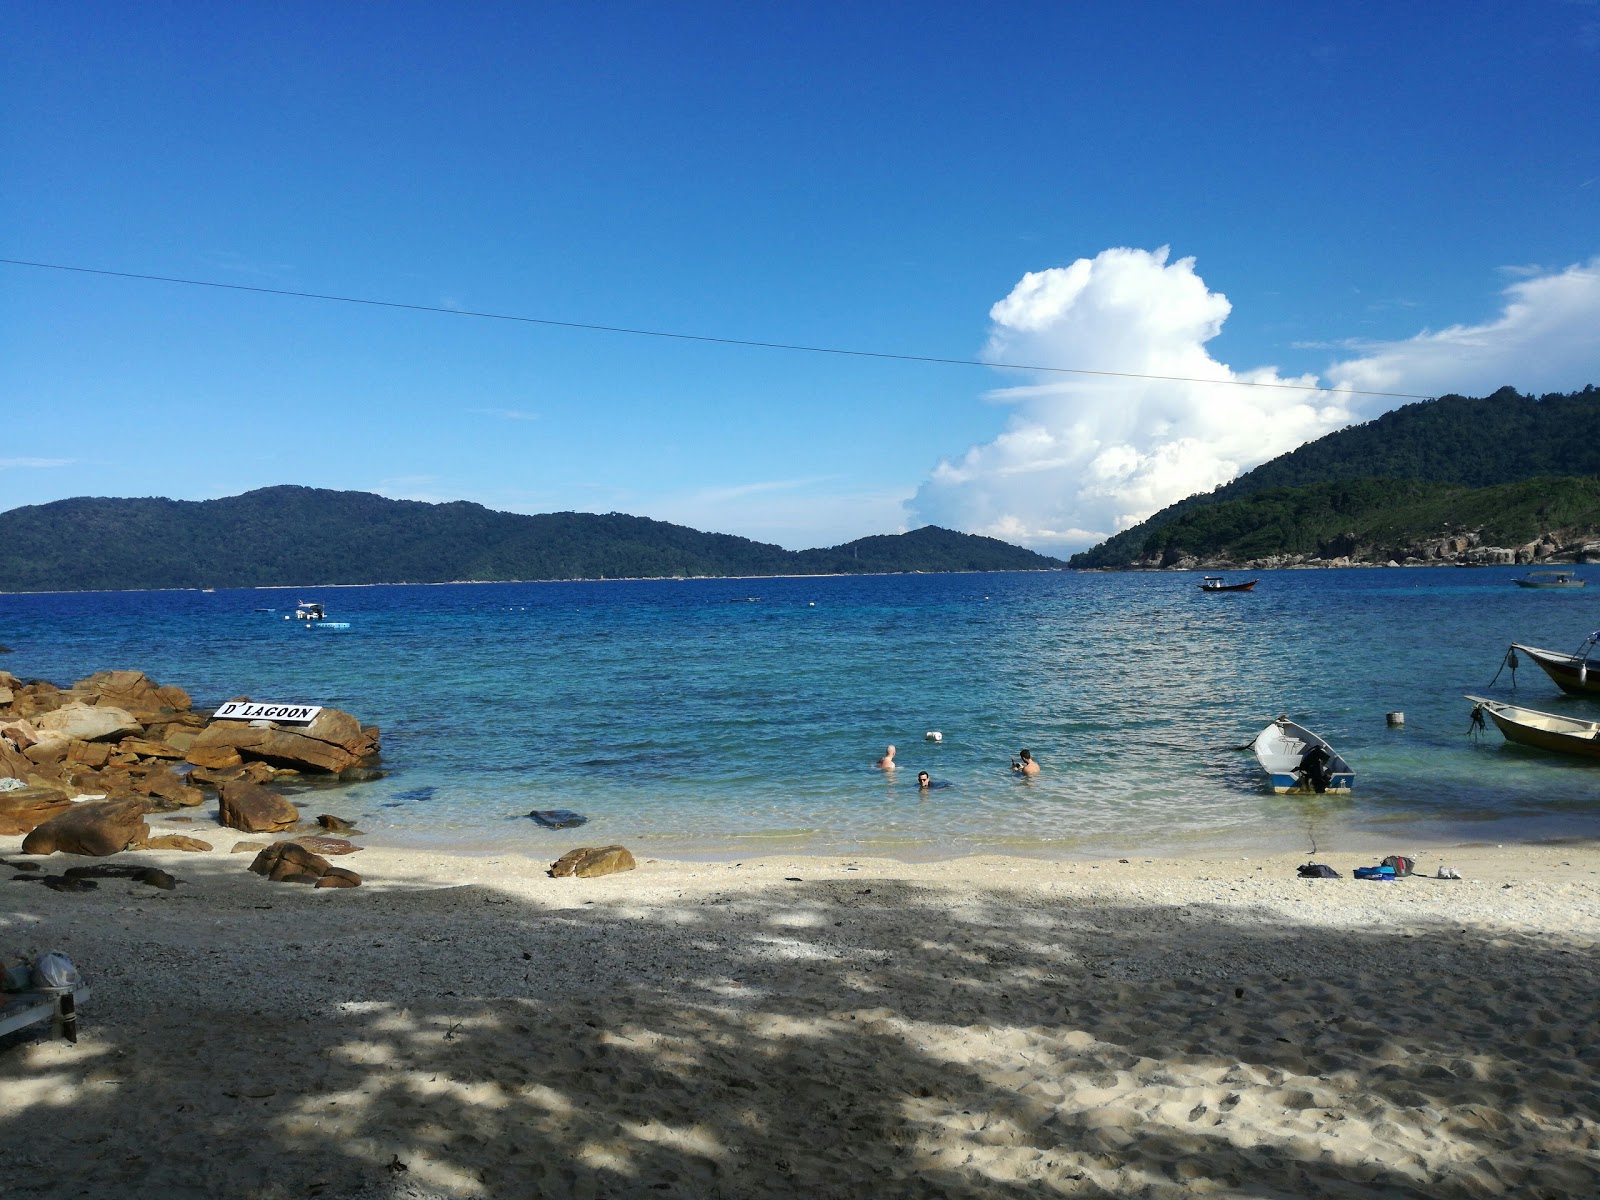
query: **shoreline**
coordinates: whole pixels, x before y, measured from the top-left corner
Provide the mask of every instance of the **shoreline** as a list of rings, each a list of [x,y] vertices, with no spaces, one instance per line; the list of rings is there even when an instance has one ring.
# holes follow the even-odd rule
[[[1591,1035],[1593,972],[1600,949],[1600,842],[1418,849],[1419,872],[1454,865],[1463,880],[1354,881],[1350,852],[1324,852],[1343,880],[1296,879],[1304,855],[1250,853],[1061,863],[990,855],[916,864],[864,857],[777,855],[723,863],[641,859],[636,870],[593,879],[547,878],[548,859],[505,853],[493,859],[375,847],[333,860],[363,873],[357,890],[319,890],[253,876],[232,831],[206,830],[213,852],[139,851],[110,859],[157,864],[183,881],[170,893],[115,878],[82,895],[8,883],[0,937],[5,953],[65,949],[95,991],[82,1010],[79,1040],[0,1044],[0,1173],[19,1196],[128,1194],[351,1197],[927,1197],[1290,1195],[1589,1195],[1600,1186],[1600,1058]],[[78,861],[56,856],[31,860],[52,872]],[[3,838],[0,858],[15,864],[20,839]]]

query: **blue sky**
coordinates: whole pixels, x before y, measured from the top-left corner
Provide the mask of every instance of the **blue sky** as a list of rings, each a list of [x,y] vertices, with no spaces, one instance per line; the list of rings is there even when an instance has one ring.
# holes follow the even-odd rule
[[[1198,378],[1185,385],[824,356],[608,334],[0,265],[0,510],[83,494],[203,499],[285,482],[526,511],[626,511],[803,548],[935,521],[1064,553],[1330,429],[1404,401],[1357,394],[1569,390],[1600,378],[1600,3],[1526,0],[1520,3],[1374,4],[145,4],[9,5],[0,79],[0,257],[421,305],[744,339]],[[1239,378],[1327,387],[1327,392],[1233,386]]]

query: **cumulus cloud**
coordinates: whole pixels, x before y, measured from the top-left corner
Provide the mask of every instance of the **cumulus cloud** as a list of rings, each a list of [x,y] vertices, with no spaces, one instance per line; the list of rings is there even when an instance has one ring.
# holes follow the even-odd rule
[[[1600,373],[1600,258],[1536,277],[1521,279],[1504,290],[1505,303],[1499,316],[1482,324],[1453,326],[1436,332],[1425,331],[1407,340],[1359,345],[1359,356],[1332,365],[1326,373],[1336,386],[1366,390],[1484,395],[1508,384],[1525,393],[1566,390],[1596,381]]]
[[[1104,371],[1121,375],[1073,375],[994,391],[988,399],[1013,408],[999,437],[940,462],[909,504],[913,524],[931,522],[1062,553],[1091,545],[1184,497],[1213,487],[1314,438],[1406,401],[1359,392],[1486,394],[1508,383],[1526,392],[1578,387],[1600,376],[1600,260],[1519,280],[1506,288],[1500,316],[1477,326],[1457,326],[1391,343],[1342,343],[1349,356],[1328,369],[1322,391],[1315,375],[1282,378],[1272,367],[1237,370],[1214,359],[1205,348],[1232,311],[1226,296],[1208,290],[1190,257],[1170,262],[1168,251],[1117,248],[1063,267],[1028,274],[993,309],[985,361]]]
[[[986,361],[1122,373],[1118,376],[1068,376],[993,392],[989,399],[1015,408],[1001,436],[939,465],[912,501],[913,524],[930,522],[1048,549],[1069,550],[1095,543],[1173,501],[1232,479],[1240,472],[1353,419],[1346,395],[1315,391],[1316,377],[1281,378],[1272,367],[1238,372],[1211,357],[1204,346],[1218,334],[1232,307],[1225,296],[1207,289],[1190,257],[1170,262],[1168,251],[1116,248],[1065,267],[1027,274],[989,313],[993,324]]]

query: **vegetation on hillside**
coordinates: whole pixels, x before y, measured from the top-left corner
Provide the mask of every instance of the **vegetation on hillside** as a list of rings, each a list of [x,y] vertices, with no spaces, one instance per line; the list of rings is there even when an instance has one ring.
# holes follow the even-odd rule
[[[0,591],[96,590],[494,580],[1055,569],[1063,563],[1001,541],[929,527],[901,535],[865,538],[839,547],[795,552],[773,545],[622,514],[555,513],[535,516],[497,512],[469,502],[437,504],[393,500],[367,493],[280,486],[211,501],[78,498],[3,513],[5,536],[0,541]]]
[[[1327,558],[1346,556],[1383,560],[1403,557],[1420,541],[1463,529],[1481,530],[1482,544],[1503,547],[1523,546],[1549,530],[1600,529],[1600,478],[1540,478],[1482,488],[1410,480],[1360,479],[1267,490],[1240,499],[1196,509],[1149,533],[1141,548],[1140,560],[1168,564],[1184,557],[1240,561],[1279,555],[1304,555]]]
[[[1369,479],[1404,480],[1479,488],[1542,477],[1600,476],[1600,443],[1587,435],[1600,415],[1600,390],[1592,385],[1577,392],[1530,397],[1506,387],[1486,398],[1450,396],[1403,406],[1366,423],[1332,433],[1270,461],[1211,492],[1197,494],[1175,504],[1069,560],[1075,567],[1119,567],[1147,558],[1146,546],[1155,532],[1189,514],[1272,490]],[[1263,553],[1295,553],[1283,545]],[[1325,491],[1313,494],[1326,498],[1340,493]],[[1308,512],[1306,517],[1320,523],[1323,517]]]

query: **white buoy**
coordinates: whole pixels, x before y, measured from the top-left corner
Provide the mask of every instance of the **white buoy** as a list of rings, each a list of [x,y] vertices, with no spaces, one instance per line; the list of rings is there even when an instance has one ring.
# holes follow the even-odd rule
[[[942,732],[936,731],[930,731],[925,734],[925,740],[931,742],[942,742],[943,737]]]
[[[1392,728],[1398,728],[1405,726],[1405,717],[1403,712],[1399,711],[1393,711],[1386,714],[1387,725]]]

